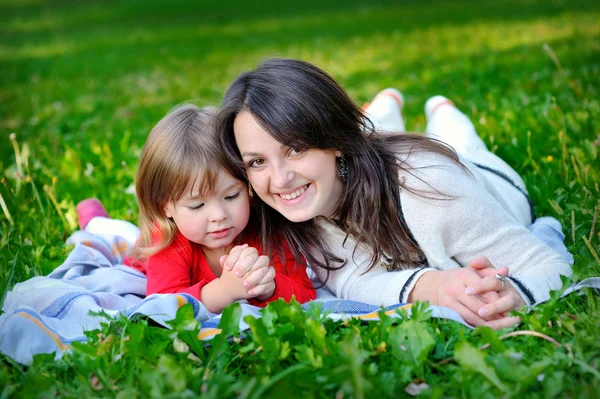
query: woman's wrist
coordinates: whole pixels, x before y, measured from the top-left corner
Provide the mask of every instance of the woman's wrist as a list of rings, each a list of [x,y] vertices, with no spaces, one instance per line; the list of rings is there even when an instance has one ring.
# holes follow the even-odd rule
[[[439,276],[442,271],[435,270],[431,270],[419,276],[414,285],[408,296],[408,302],[413,303],[417,301],[429,301],[431,305],[436,305],[437,298],[433,295],[437,290]]]

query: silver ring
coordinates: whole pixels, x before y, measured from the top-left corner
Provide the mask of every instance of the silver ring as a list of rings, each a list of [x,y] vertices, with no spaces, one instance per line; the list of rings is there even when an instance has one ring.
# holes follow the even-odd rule
[[[495,278],[499,280],[502,284],[501,290],[504,289],[506,278],[505,276],[498,274],[497,275],[496,273]]]

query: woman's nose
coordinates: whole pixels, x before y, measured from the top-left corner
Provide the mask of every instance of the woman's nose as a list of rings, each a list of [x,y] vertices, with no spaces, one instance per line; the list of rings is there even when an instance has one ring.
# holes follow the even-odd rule
[[[281,188],[285,187],[293,180],[294,176],[294,172],[290,170],[288,165],[284,162],[277,166],[272,169],[272,173],[271,184],[276,187]]]

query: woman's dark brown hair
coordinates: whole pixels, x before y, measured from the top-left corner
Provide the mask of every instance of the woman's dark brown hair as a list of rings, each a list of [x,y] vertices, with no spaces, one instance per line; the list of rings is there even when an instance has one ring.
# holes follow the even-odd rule
[[[366,244],[373,251],[370,267],[374,266],[384,251],[392,258],[390,270],[413,267],[422,261],[422,252],[410,233],[402,214],[400,199],[400,189],[413,191],[398,178],[401,169],[410,173],[411,167],[405,160],[414,152],[428,151],[444,155],[458,163],[458,158],[451,148],[437,141],[413,134],[380,134],[375,131],[371,122],[353,102],[338,83],[324,71],[307,62],[291,59],[270,59],[251,71],[239,75],[226,92],[217,120],[217,128],[225,152],[242,174],[245,170],[235,140],[233,126],[236,116],[243,111],[249,111],[258,123],[277,141],[296,150],[310,149],[338,150],[345,154],[348,176],[336,216],[339,225],[360,244]],[[298,223],[291,222],[256,197],[261,223],[260,235],[264,248],[280,250],[282,237],[286,240],[300,261],[300,252],[306,256],[309,264],[330,270],[342,267],[347,260],[339,258],[325,247],[320,230],[314,220]],[[314,253],[321,253],[323,258],[315,258]]]

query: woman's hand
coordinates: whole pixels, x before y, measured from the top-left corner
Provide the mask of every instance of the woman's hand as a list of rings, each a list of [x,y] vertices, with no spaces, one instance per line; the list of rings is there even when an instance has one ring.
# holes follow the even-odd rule
[[[473,295],[467,295],[465,291],[467,287],[479,286],[482,279],[476,271],[469,268],[456,268],[439,271],[438,270],[426,272],[418,279],[408,298],[410,302],[427,300],[430,304],[447,307],[458,312],[461,317],[469,324],[475,326],[480,326],[492,319],[479,316],[479,311],[486,303],[481,299]],[[487,303],[495,303],[499,298],[498,293],[491,291],[485,294]]]
[[[468,295],[478,295],[482,297],[486,300],[487,304],[479,308],[478,313],[479,316],[488,320],[485,324],[495,329],[499,329],[509,327],[516,324],[520,321],[520,317],[511,317],[507,315],[510,310],[519,309],[525,305],[525,302],[519,293],[512,285],[508,279],[505,279],[504,284],[495,275],[508,276],[508,268],[503,267],[496,270],[486,257],[482,256],[478,256],[470,262],[471,268],[482,278],[478,281],[474,280],[472,285],[468,285],[464,292]],[[489,293],[497,293],[498,297],[490,297]]]

